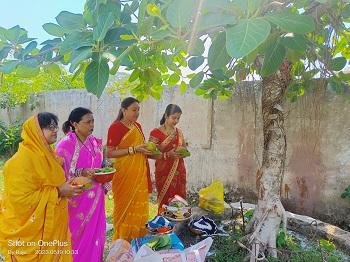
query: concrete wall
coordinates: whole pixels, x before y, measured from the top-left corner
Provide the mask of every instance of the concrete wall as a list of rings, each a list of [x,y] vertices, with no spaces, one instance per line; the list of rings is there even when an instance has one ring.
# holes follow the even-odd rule
[[[248,84],[237,89],[235,94],[231,99],[224,101],[203,100],[190,93],[180,96],[176,89],[167,89],[161,101],[156,102],[151,100],[142,103],[140,120],[147,138],[151,129],[159,125],[159,121],[168,103],[177,103],[184,111],[179,125],[188,141],[192,156],[186,160],[188,175],[188,188],[194,190],[208,184],[214,179],[219,179],[225,183],[227,190],[233,193],[233,198],[238,199],[242,194],[246,199],[254,200],[256,196],[255,183],[255,175],[261,161],[262,139],[260,96],[259,87]],[[333,222],[350,223],[350,202],[340,198],[340,194],[346,186],[350,184],[350,145],[349,140],[350,118],[350,104],[344,98],[320,91],[300,98],[296,103],[286,103],[287,159],[282,197],[285,205],[291,211],[318,217]],[[105,139],[108,127],[112,121],[116,118],[121,100],[116,93],[102,96],[99,100],[82,90],[70,90],[46,93],[39,95],[39,106],[35,111],[49,111],[57,114],[62,124],[66,120],[70,111],[78,105],[91,108],[95,116],[95,135]],[[34,113],[27,104],[11,113],[0,111],[1,120],[8,121],[8,114],[13,118],[26,118]]]

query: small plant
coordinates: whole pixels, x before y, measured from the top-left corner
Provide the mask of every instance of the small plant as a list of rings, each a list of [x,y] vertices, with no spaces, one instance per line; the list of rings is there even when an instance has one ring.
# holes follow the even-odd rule
[[[17,150],[18,149],[18,145],[21,141],[21,130],[22,124],[18,122],[16,122],[13,124],[8,126],[4,123],[0,121],[0,155],[2,156],[9,157],[13,155]]]
[[[335,251],[336,247],[334,243],[330,241],[325,239],[321,239],[319,242],[320,247],[324,249],[324,250],[328,252],[332,252]]]
[[[350,184],[344,191],[341,195],[342,198],[346,198],[350,199]]]
[[[247,254],[246,250],[244,250],[235,242],[242,236],[238,234],[231,234],[230,237],[215,237],[212,248],[211,249],[214,254],[213,255],[209,257],[207,261],[214,262],[239,261],[244,261],[248,254]]]
[[[312,244],[309,248],[302,247],[297,239],[291,235],[286,233],[282,230],[277,234],[276,244],[278,251],[278,259],[272,257],[268,257],[266,261],[273,262],[306,262],[304,261],[313,262],[323,261],[332,262],[338,262],[343,261],[341,257],[337,253],[335,244],[328,240],[322,239],[316,244]]]
[[[254,212],[254,210],[252,209],[248,210],[245,210],[243,214],[244,216],[245,221],[246,223],[250,221],[253,216]]]

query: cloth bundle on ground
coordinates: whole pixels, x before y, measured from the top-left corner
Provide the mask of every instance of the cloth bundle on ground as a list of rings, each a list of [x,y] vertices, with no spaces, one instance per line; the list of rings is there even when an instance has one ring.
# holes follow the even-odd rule
[[[133,239],[131,242],[132,249],[135,254],[137,253],[141,246],[150,242],[151,242],[159,236],[151,235],[147,235],[147,236],[139,238]],[[169,233],[171,234],[166,234],[170,239],[170,249],[173,249],[184,250],[184,245],[175,233]]]
[[[173,227],[174,225],[174,223],[161,216],[157,216],[152,219],[153,220],[148,221],[148,225],[147,223],[148,228],[157,229],[155,228],[164,227]]]
[[[148,222],[146,225],[147,228],[150,233],[157,234],[162,233],[160,234],[169,233],[173,230],[174,226],[174,223],[161,216],[155,216],[152,220],[148,221]]]
[[[199,217],[201,218],[195,218],[190,221],[188,225],[191,231],[196,234],[203,235],[212,235],[217,233],[218,232],[218,228],[215,222],[211,219],[207,217],[203,216]]]

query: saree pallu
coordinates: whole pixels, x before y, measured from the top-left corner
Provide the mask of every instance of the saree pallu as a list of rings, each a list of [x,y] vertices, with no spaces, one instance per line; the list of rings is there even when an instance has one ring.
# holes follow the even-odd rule
[[[140,153],[137,153],[133,155],[128,155],[116,158],[115,161],[117,172],[113,177],[112,186],[114,201],[114,210],[113,214],[114,226],[114,232],[113,239],[123,239],[129,241],[134,238],[140,237],[146,234],[145,224],[147,223],[149,210],[148,195],[148,170],[147,159],[145,155]],[[120,148],[127,148],[131,146],[135,146],[146,143],[145,142],[142,131],[135,123],[132,128],[123,136],[117,147]]]
[[[57,187],[65,182],[64,171],[61,166],[60,158],[56,155],[52,149],[47,143],[38,124],[37,117],[32,117],[24,123],[22,134],[23,141],[19,146],[17,153],[9,160],[5,164],[3,172],[4,178],[4,196],[0,213],[0,248],[2,253],[5,257],[5,261],[72,261],[71,251],[70,235],[68,228],[68,221],[67,198],[58,198],[58,191]]]
[[[105,241],[106,227],[104,190],[103,186],[99,183],[92,181],[92,187],[79,195],[71,198],[68,203],[69,219],[69,227],[71,232],[72,246],[74,251],[73,258],[73,262],[84,261],[102,261]],[[66,177],[68,180],[73,177],[76,169],[89,168],[101,168],[103,156],[102,149],[102,141],[91,135],[85,140],[84,145],[79,142],[74,132],[70,132],[56,145],[56,152],[63,158]]]
[[[186,171],[183,158],[174,159],[172,158],[168,158],[166,159],[162,158],[160,159],[156,159],[155,164],[155,180],[157,192],[158,208],[159,212],[163,204],[168,204],[169,199],[173,198],[177,194],[186,200]],[[162,145],[162,149],[161,152],[164,153],[169,151],[173,149],[177,149],[185,145],[182,133],[177,128],[175,134],[167,135],[157,128],[152,130],[150,136],[150,141],[152,141],[158,145]]]

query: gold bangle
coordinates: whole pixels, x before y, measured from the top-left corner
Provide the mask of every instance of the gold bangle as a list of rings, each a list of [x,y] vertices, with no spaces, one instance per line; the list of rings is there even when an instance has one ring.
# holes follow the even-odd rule
[[[134,155],[136,152],[134,145],[132,148],[133,152]]]

